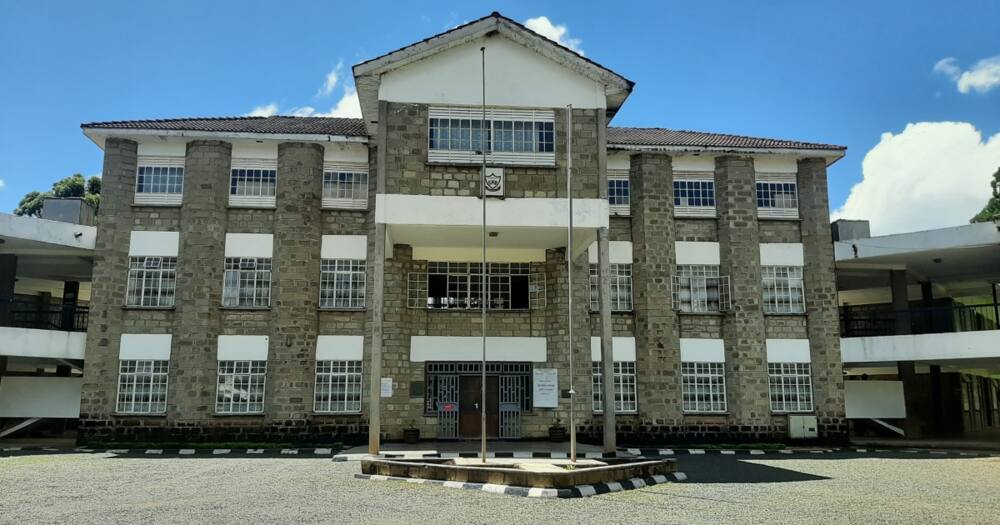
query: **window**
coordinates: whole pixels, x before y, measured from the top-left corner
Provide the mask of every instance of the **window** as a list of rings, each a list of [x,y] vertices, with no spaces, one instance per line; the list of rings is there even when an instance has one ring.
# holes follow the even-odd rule
[[[715,197],[714,180],[674,180],[673,184],[674,204],[677,207],[710,207],[714,208],[716,206]]]
[[[803,268],[799,266],[762,266],[764,305],[764,312],[768,314],[799,314],[805,312],[804,301]]]
[[[482,277],[481,263],[429,262],[426,281],[426,307],[438,309],[468,309],[480,308]],[[515,310],[532,308],[537,292],[537,282],[533,282],[533,277],[528,263],[489,263],[488,288],[489,298],[487,308],[497,310]],[[411,292],[413,289],[413,282],[411,278]]]
[[[233,168],[231,172],[230,197],[230,205],[247,206],[274,206],[276,191],[276,169]]]
[[[340,259],[323,259],[321,263],[319,308],[336,309],[356,309],[365,307],[366,275],[366,262],[362,260]]]
[[[685,312],[718,312],[730,309],[729,277],[719,277],[719,265],[677,265],[677,274],[673,277],[672,290],[673,308]]]
[[[270,293],[272,262],[271,258],[237,257],[226,257],[225,262],[225,267],[223,297],[223,306],[230,307],[265,308],[270,307]]]
[[[135,203],[140,204],[180,204],[183,191],[184,168],[180,166],[139,166],[137,171],[135,193]]]
[[[359,413],[361,409],[362,385],[362,361],[353,361],[325,360],[316,362],[316,382],[314,400],[314,411],[326,413]]]
[[[216,404],[216,412],[222,414],[234,414],[257,413],[263,412],[263,407],[267,362],[263,360],[219,360],[218,365],[218,382]]]
[[[634,362],[614,362],[615,413],[633,413],[637,411],[637,395],[636,370]],[[593,412],[598,413],[603,412],[603,388],[602,361],[592,361]]]
[[[611,291],[611,310],[621,312],[632,311],[632,264],[609,264],[609,276]],[[599,282],[599,264],[590,264],[590,307],[592,311],[600,311]]]
[[[142,256],[138,257],[130,257],[127,283],[126,306],[145,307],[173,307],[175,302],[176,274],[177,257],[165,257]]]
[[[326,171],[323,176],[322,203],[323,207],[335,208],[366,209],[368,204],[368,174],[360,172]]]
[[[484,152],[489,162],[503,164],[554,165],[554,111],[503,109],[488,109],[484,120],[481,108],[439,107],[429,109],[428,130],[428,160],[432,162],[453,162],[460,163],[481,162]]]
[[[120,366],[116,412],[124,414],[161,414],[166,412],[166,405],[169,361],[165,360],[120,360]]]
[[[684,412],[707,413],[721,413],[727,410],[725,386],[724,364],[717,362],[681,362],[682,384],[682,407]]]
[[[798,217],[797,189],[795,182],[759,181],[756,184],[756,191],[758,214],[763,217]]]
[[[619,176],[612,177],[608,177],[608,196],[611,213],[615,215],[628,215],[630,212],[630,184],[627,176],[623,177]]]
[[[813,401],[811,379],[811,368],[809,363],[768,363],[769,389],[771,410],[775,412],[811,412],[813,408]]]

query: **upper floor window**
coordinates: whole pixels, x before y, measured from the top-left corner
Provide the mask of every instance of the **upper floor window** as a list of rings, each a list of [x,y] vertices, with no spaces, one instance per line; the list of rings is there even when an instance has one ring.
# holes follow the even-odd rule
[[[466,163],[481,161],[485,152],[489,163],[504,164],[555,165],[554,151],[555,145],[554,112],[548,111],[497,109],[488,109],[484,120],[481,109],[471,108],[442,108],[430,108],[428,126],[428,161],[435,162]]]
[[[618,312],[632,311],[632,264],[609,264],[609,271],[611,310]],[[599,264],[590,264],[590,311],[600,311]]]
[[[610,212],[613,215],[630,215],[630,184],[628,175],[608,175],[608,196]]]
[[[412,272],[409,277],[408,306],[415,308],[448,309],[475,309],[481,307],[483,277],[480,263],[448,262],[429,262],[427,272]],[[545,285],[544,274],[530,272],[530,263],[489,263],[486,280],[488,296],[487,308],[497,310],[519,310],[545,308]]]
[[[179,205],[182,201],[184,174],[184,157],[139,156],[135,187],[134,203],[146,205]]]
[[[134,256],[129,258],[129,266],[127,283],[126,306],[139,307],[173,307],[175,299],[177,257],[151,256]]]
[[[257,257],[226,257],[225,264],[223,299],[223,306],[230,307],[259,308],[266,308],[270,306],[270,294],[272,262],[271,258]]]
[[[682,393],[682,412],[699,413],[724,413],[727,409],[724,363],[718,362],[694,362],[682,361],[681,365]]]
[[[797,187],[794,174],[757,174],[758,179],[756,183],[756,195],[758,211],[758,216],[776,218],[795,218],[799,216],[798,210]]]
[[[769,394],[772,412],[811,412],[813,408],[813,401],[810,363],[780,363],[768,362]]]
[[[719,276],[719,265],[677,265],[677,274],[673,277],[672,288],[672,295],[674,308],[683,312],[718,312],[730,309],[729,277]]]
[[[799,314],[805,312],[804,301],[803,268],[799,266],[762,266],[764,312],[768,314]]]
[[[229,204],[233,206],[248,207],[275,207],[276,183],[276,168],[242,167],[235,167],[240,164],[238,160],[234,160],[234,167],[231,171]]]
[[[329,208],[366,209],[368,205],[368,173],[350,171],[328,170],[323,173],[322,207]]]
[[[342,259],[323,259],[321,263],[319,307],[331,309],[353,309],[364,308],[365,304],[366,262],[362,260]]]

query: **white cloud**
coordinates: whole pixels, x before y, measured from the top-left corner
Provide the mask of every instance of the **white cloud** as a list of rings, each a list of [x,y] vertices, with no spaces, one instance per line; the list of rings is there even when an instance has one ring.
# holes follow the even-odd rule
[[[862,163],[863,181],[854,185],[845,203],[833,213],[833,218],[870,219],[872,232],[876,235],[923,230],[965,224],[986,204],[991,194],[989,182],[1000,163],[1000,132],[984,141],[981,133],[972,124],[963,122],[922,122],[908,124],[901,133],[884,132],[880,142],[867,153]]]
[[[530,18],[525,21],[525,26],[529,29],[578,53],[584,56],[584,52],[580,46],[582,43],[581,39],[569,37],[569,31],[566,25],[555,25],[545,16],[540,16],[535,18]]]
[[[348,86],[344,88],[343,95],[339,101],[326,112],[318,111],[314,106],[304,106],[291,109],[287,113],[293,116],[302,117],[335,117],[358,118],[362,117],[359,99],[356,90],[353,86]]]
[[[278,107],[276,103],[271,103],[269,104],[255,107],[248,113],[244,116],[259,117],[266,117],[274,115],[278,113]]]
[[[343,62],[341,59],[337,64],[327,75],[321,88],[317,92],[316,97],[322,97],[329,96],[337,86],[341,72],[343,68]]]
[[[980,60],[967,70],[961,68],[954,57],[948,57],[938,61],[933,67],[933,71],[946,76],[956,83],[957,90],[964,95],[972,91],[980,93],[985,93],[1000,86],[1000,55],[991,57]]]
[[[0,190],[2,190],[4,189],[6,184],[4,180],[2,179],[0,179]]]

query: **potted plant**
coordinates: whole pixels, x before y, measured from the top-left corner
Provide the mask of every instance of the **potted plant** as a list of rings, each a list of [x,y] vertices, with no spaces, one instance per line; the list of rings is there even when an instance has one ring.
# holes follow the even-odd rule
[[[556,443],[560,443],[565,441],[566,437],[566,433],[567,429],[561,424],[561,419],[556,418],[553,423],[548,429],[550,442]]]
[[[410,444],[414,444],[418,442],[420,437],[420,429],[416,427],[415,422],[411,419],[407,426],[404,430],[403,437],[405,443]]]

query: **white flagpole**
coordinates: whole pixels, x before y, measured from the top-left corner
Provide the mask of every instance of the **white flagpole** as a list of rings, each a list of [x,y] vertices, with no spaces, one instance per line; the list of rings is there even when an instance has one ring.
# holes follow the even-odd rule
[[[481,180],[480,179],[482,206],[482,256],[480,300],[481,312],[482,343],[481,376],[481,461],[486,464],[487,453],[486,408],[486,369],[487,365],[486,358],[487,345],[486,318],[487,301],[489,301],[487,271],[487,232],[486,157],[487,153],[486,132],[486,87],[485,64],[485,45],[481,48],[482,66],[482,116],[480,134],[482,153]]]
[[[567,265],[568,304],[568,336],[570,388],[569,392],[570,398],[569,422],[570,430],[570,458],[573,463],[577,460],[575,415],[575,395],[574,338],[573,325],[574,321],[573,302],[573,283],[572,279],[573,271],[573,207],[572,184],[572,105],[568,105],[566,113],[566,127],[565,131],[567,160],[566,165],[567,196],[568,202],[568,222],[566,255]]]

